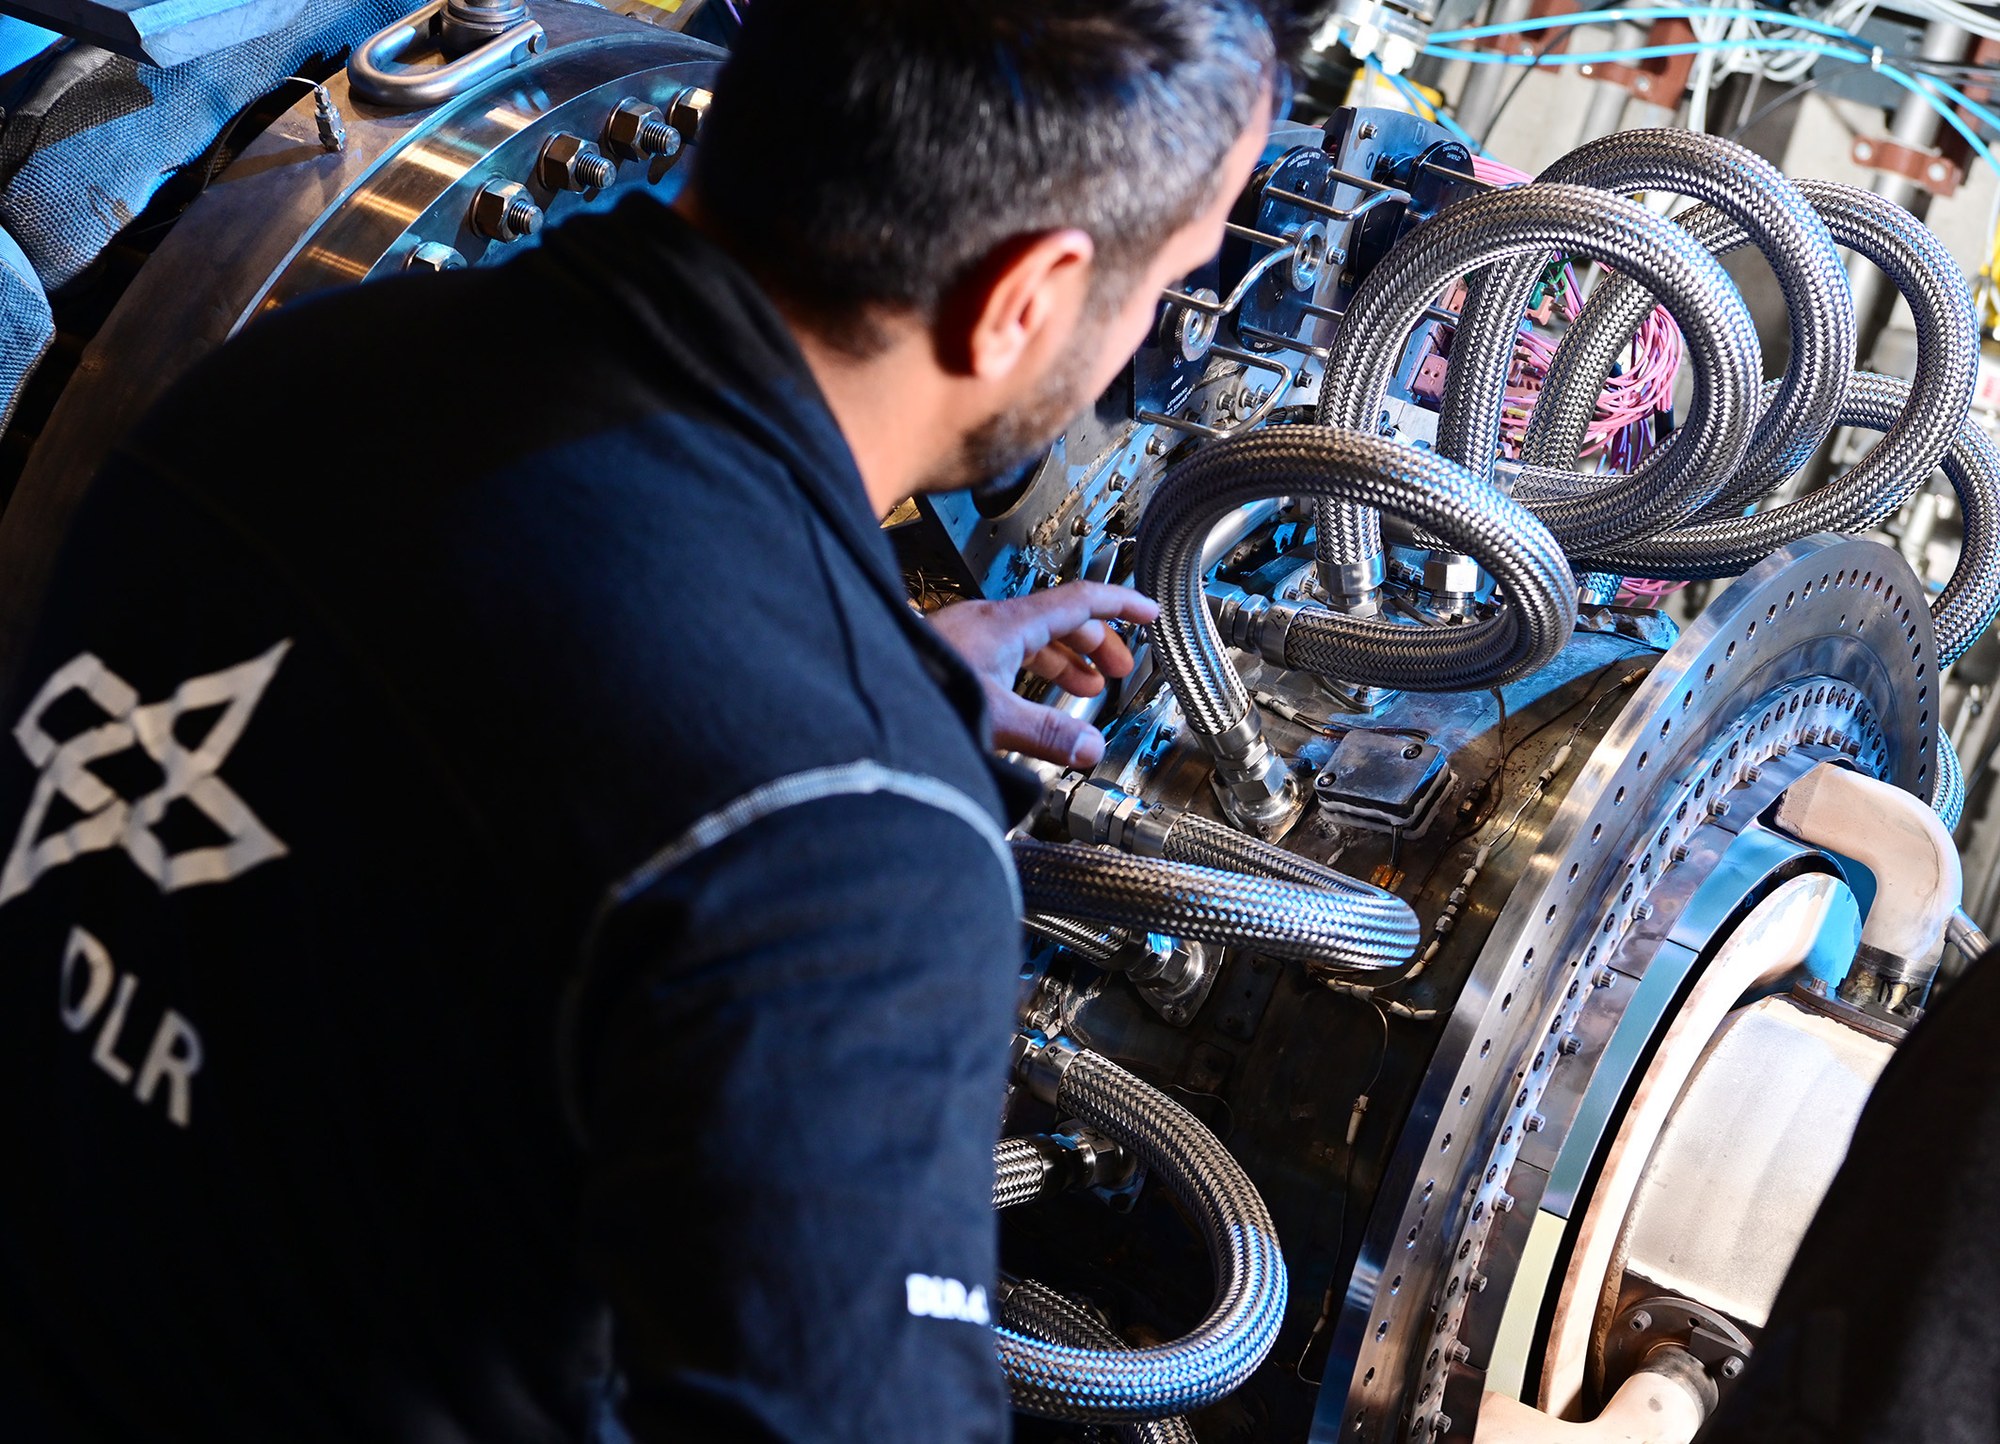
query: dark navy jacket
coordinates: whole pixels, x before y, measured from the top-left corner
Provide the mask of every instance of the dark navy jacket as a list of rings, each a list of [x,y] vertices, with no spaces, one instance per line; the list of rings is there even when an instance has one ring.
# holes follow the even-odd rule
[[[1020,941],[1002,829],[1017,799],[989,767],[977,682],[912,611],[842,439],[786,329],[747,276],[662,207],[644,198],[568,225],[506,268],[372,284],[257,323],[176,389],[98,481],[66,545],[0,749],[0,1434],[10,1440],[539,1441],[548,1439],[998,1441],[1007,1417],[985,1317],[996,1265],[989,1187]]]

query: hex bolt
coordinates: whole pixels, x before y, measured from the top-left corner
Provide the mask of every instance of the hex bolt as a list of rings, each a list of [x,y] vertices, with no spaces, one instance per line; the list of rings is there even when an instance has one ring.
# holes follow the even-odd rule
[[[691,86],[678,93],[667,105],[666,115],[669,122],[687,142],[696,140],[713,98],[712,92],[702,88]]]
[[[1628,1320],[1628,1326],[1634,1333],[1643,1333],[1651,1327],[1653,1321],[1650,1313],[1644,1310],[1640,1310],[1631,1315]]]
[[[1540,1133],[1546,1126],[1546,1117],[1538,1112],[1530,1112],[1523,1120],[1524,1131],[1531,1133]]]
[[[1609,990],[1615,986],[1617,979],[1617,974],[1611,969],[1607,967],[1598,970],[1593,979],[1594,986],[1600,989]]]
[[[464,257],[451,246],[438,242],[421,242],[409,252],[404,263],[404,270],[434,273],[465,268],[466,264]]]
[[[1723,1378],[1732,1380],[1740,1376],[1746,1366],[1742,1356],[1731,1355],[1723,1361],[1720,1370]]]
[[[517,182],[493,179],[483,184],[474,195],[467,220],[473,232],[492,240],[509,243],[534,234],[540,229],[544,219],[542,210],[535,204],[524,186]]]
[[[660,109],[638,98],[628,97],[618,102],[607,121],[604,133],[604,147],[621,160],[643,162],[655,159],[676,160],[683,145],[683,137],[668,121]]]
[[[1475,1271],[1468,1277],[1467,1288],[1470,1293],[1483,1293],[1488,1286],[1490,1281],[1486,1275]]]
[[[595,143],[565,132],[553,135],[544,143],[536,164],[536,177],[544,185],[553,190],[584,191],[603,190],[616,182],[617,166],[605,156]]]

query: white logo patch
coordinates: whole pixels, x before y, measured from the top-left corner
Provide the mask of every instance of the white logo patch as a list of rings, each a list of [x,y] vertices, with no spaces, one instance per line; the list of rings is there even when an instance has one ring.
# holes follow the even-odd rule
[[[52,674],[24,713],[13,732],[27,758],[41,773],[19,832],[0,875],[0,905],[28,891],[43,874],[88,853],[120,848],[164,893],[190,885],[225,881],[288,851],[218,774],[292,642],[286,639],[251,661],[186,681],[165,701],[140,706],[138,692],[91,653],[82,653]],[[128,800],[88,769],[90,763],[136,748],[142,749],[164,774],[157,788]],[[228,837],[225,843],[170,852],[154,830],[176,800],[191,804]],[[49,708],[71,692],[80,692],[104,714],[104,720],[59,743],[42,725]],[[175,723],[186,713],[221,706],[198,745],[188,748],[174,734]],[[41,837],[50,804],[59,796],[84,816],[66,827]]]
[[[906,1277],[907,1308],[911,1315],[987,1325],[991,1320],[986,1289],[979,1286],[969,1287],[955,1279],[913,1273]]]

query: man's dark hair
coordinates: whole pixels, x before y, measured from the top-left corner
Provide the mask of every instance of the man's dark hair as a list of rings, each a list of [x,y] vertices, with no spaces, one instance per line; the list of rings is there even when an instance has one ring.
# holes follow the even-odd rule
[[[841,343],[865,352],[875,336],[870,317],[897,310],[930,319],[949,293],[1011,238],[1074,226],[1096,244],[1096,293],[1103,299],[1210,201],[1223,157],[1247,124],[1277,65],[1268,0],[755,0],[699,137],[694,185],[705,216],[766,287]]]

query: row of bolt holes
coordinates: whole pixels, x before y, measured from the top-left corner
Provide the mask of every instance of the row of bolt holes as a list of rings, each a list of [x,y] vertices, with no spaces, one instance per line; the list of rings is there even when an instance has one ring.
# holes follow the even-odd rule
[[[1742,744],[1753,732],[1767,732],[1773,720],[1796,714],[1802,705],[1824,705],[1830,697],[1836,707],[1851,708],[1860,698],[1848,688],[1821,686],[1810,691],[1802,690],[1763,715],[1730,744],[1727,761],[1739,759]],[[1824,574],[1818,584],[1822,591],[1852,583],[1880,597],[1885,583],[1870,572],[1847,572]],[[1920,659],[1921,647],[1915,644],[1916,628],[1892,587],[1887,598],[1913,644],[1912,660]],[[1698,779],[1691,797],[1702,798],[1708,781],[1719,780],[1726,763],[1718,758],[1705,779]],[[1684,800],[1676,812],[1684,843],[1698,823],[1688,821],[1689,803]],[[1879,744],[1879,731],[1872,719],[1865,724],[1864,739],[1872,746]],[[1572,960],[1573,970],[1595,961],[1598,949],[1593,945],[1582,957]],[[1385,1340],[1391,1321],[1380,1319],[1374,1334],[1377,1342]],[[1617,907],[1604,919],[1603,930],[1608,935],[1616,927]],[[1654,855],[1649,851],[1637,866],[1640,874],[1649,874]],[[1406,1249],[1413,1249],[1421,1232],[1421,1222],[1406,1237]],[[1546,1047],[1535,1058],[1532,1070],[1539,1072],[1548,1062]],[[1531,968],[1536,951],[1531,946],[1523,953],[1522,968]],[[1621,906],[1631,900],[1634,884],[1628,881],[1619,898]],[[1664,849],[1671,838],[1671,827],[1662,829],[1656,843]],[[1460,1107],[1468,1106],[1474,1093],[1468,1085],[1459,1097]],[[1754,640],[1757,625],[1754,620],[1746,625],[1744,643]],[[1673,718],[1663,719],[1659,736],[1670,738]],[[1634,770],[1643,771],[1649,760],[1649,752],[1641,751]],[[1614,795],[1613,806],[1622,806],[1628,790],[1621,786]],[[1403,1279],[1399,1273],[1390,1283],[1390,1295],[1399,1294]],[[1681,710],[1690,708],[1695,691],[1690,688],[1682,697]],[[1491,1052],[1491,1038],[1482,1041],[1479,1056],[1483,1061]],[[1767,610],[1765,623],[1774,621],[1781,607],[1773,603]],[[1572,864],[1565,886],[1575,883],[1581,865]],[[1789,611],[1800,597],[1789,591],[1782,608]],[[1373,1382],[1376,1371],[1372,1365],[1362,1376],[1363,1387]],[[1591,841],[1594,846],[1602,838],[1602,823],[1593,827]],[[1447,1133],[1440,1144],[1440,1153],[1448,1152],[1454,1135]],[[1503,1015],[1510,1009],[1514,995],[1507,993],[1500,1004]],[[1928,684],[1919,685],[1918,703],[1927,704]],[[1436,1181],[1429,1180],[1423,1193],[1426,1209]],[[1565,997],[1573,1003],[1580,988],[1573,981]],[[1726,648],[1725,661],[1734,659],[1737,644],[1731,641]],[[1365,1411],[1357,1411],[1354,1422],[1357,1431],[1365,1424]],[[1543,923],[1550,927],[1558,907],[1550,906]],[[1425,1368],[1435,1368],[1440,1355],[1434,1348]],[[1714,664],[1705,669],[1703,685],[1714,679]],[[1502,1147],[1511,1142],[1511,1124],[1501,1135]],[[1920,715],[1919,726],[1928,725],[1928,707]],[[1815,584],[1807,581],[1803,596],[1810,598]],[[1456,1275],[1449,1281],[1454,1294],[1459,1281]],[[1843,613],[1838,624],[1844,629],[1848,616]],[[1865,618],[1856,625],[1857,635],[1865,625]]]
[[[1768,731],[1772,722],[1797,713],[1803,705],[1825,705],[1830,699],[1835,707],[1850,708],[1859,700],[1859,695],[1846,687],[1821,687],[1799,690],[1789,700],[1762,714],[1756,723],[1746,724],[1742,734],[1731,742],[1726,759],[1718,758],[1710,767],[1708,778],[1698,779],[1692,797],[1699,800],[1709,780],[1718,780],[1727,763],[1739,759],[1743,743],[1754,733]],[[1689,805],[1685,800],[1677,810],[1676,820],[1682,823],[1681,839],[1684,843],[1700,820],[1688,821]],[[1570,964],[1575,971],[1594,963],[1599,953],[1595,944]],[[1530,1070],[1538,1074],[1550,1062],[1546,1047],[1537,1053]],[[1374,1336],[1378,1343],[1385,1340],[1391,1322],[1386,1317],[1378,1321]],[[1650,874],[1655,854],[1649,851],[1636,867],[1641,875]],[[1414,1249],[1421,1232],[1421,1221],[1406,1234],[1406,1249]],[[1616,927],[1617,907],[1607,914],[1602,928],[1607,935]],[[1475,1093],[1469,1085],[1460,1092],[1459,1106],[1468,1107]],[[1530,946],[1522,956],[1522,969],[1532,968],[1536,950]],[[1393,1296],[1399,1294],[1404,1279],[1400,1273],[1391,1280],[1388,1292]],[[1664,850],[1672,835],[1670,827],[1662,829],[1655,842]],[[1634,884],[1628,881],[1619,898],[1621,906],[1631,900]],[[1436,1182],[1429,1179],[1422,1194],[1426,1210]],[[1373,1365],[1366,1370],[1360,1383],[1365,1387],[1375,1379],[1376,1371]],[[1478,1056],[1483,1060],[1490,1054],[1492,1039],[1483,1039]],[[1573,981],[1566,994],[1566,1001],[1575,1002],[1580,985]],[[1448,1152],[1454,1137],[1448,1132],[1440,1142],[1440,1153]],[[1461,1283],[1456,1274],[1448,1281],[1448,1293],[1455,1295]],[[1573,884],[1579,873],[1580,865],[1572,864],[1565,885]],[[1426,1369],[1434,1369],[1441,1355],[1435,1348],[1426,1363]],[[1503,1014],[1511,1008],[1513,993],[1504,994],[1500,1007]],[[1866,723],[1865,734],[1872,742],[1878,735],[1874,722]],[[1510,1124],[1499,1139],[1503,1147],[1511,1142],[1513,1130]],[[1524,1089],[1516,1101],[1516,1111],[1526,1106],[1528,1090]],[[1354,1422],[1357,1431],[1365,1424],[1365,1411],[1357,1411]],[[1603,831],[1601,823],[1593,828],[1592,843],[1597,844]],[[1622,805],[1626,791],[1621,788],[1614,798],[1614,805]],[[1649,754],[1642,752],[1636,766],[1643,771]],[[1693,692],[1689,691],[1682,700],[1683,711],[1691,704]],[[1662,737],[1670,734],[1671,718],[1662,726]],[[1556,910],[1553,906],[1545,917],[1545,926],[1549,925]],[[1919,702],[1927,700],[1927,685],[1919,691]],[[1497,1166],[1489,1171],[1487,1182],[1492,1182],[1497,1175]],[[1745,640],[1754,636],[1755,622],[1750,624]],[[1705,682],[1714,676],[1712,665],[1704,676]],[[1776,615],[1775,604],[1767,615],[1767,621]],[[1786,608],[1792,606],[1794,597],[1788,594]],[[1805,591],[1809,597],[1813,583],[1809,582]],[[1861,585],[1867,585],[1869,578],[1862,578]],[[1440,1326],[1448,1321],[1441,1315]],[[1927,711],[1921,721],[1928,723]],[[1516,1079],[1523,1082],[1528,1074]]]
[[[1727,761],[1735,761],[1751,732],[1767,732],[1773,720],[1796,714],[1802,705],[1824,705],[1830,697],[1836,707],[1850,708],[1861,699],[1851,689],[1822,687],[1801,691],[1745,728],[1742,736],[1731,742]],[[1885,581],[1869,572],[1824,573],[1818,584],[1822,591],[1852,584],[1882,596]],[[1912,645],[1912,660],[1920,660],[1921,648],[1908,610],[1892,587],[1887,598]],[[1698,779],[1692,795],[1698,801],[1710,780],[1719,780],[1726,761],[1717,758],[1705,779]],[[1688,801],[1682,801],[1675,818],[1682,823],[1682,843],[1691,835],[1696,823],[1687,821]],[[1872,718],[1864,724],[1864,739],[1879,752],[1880,733]],[[1928,685],[1919,684],[1920,726],[1928,726]],[[1573,970],[1595,961],[1597,950],[1594,945],[1580,958],[1572,960]],[[1390,1320],[1379,1320],[1374,1336],[1378,1343],[1386,1338]],[[1606,915],[1603,930],[1607,935],[1616,927],[1616,907]],[[1649,851],[1637,866],[1642,874],[1649,873],[1654,855]],[[1663,719],[1659,733],[1663,741],[1671,735],[1672,718]],[[1523,953],[1522,968],[1531,968],[1535,953],[1532,946]],[[1547,1064],[1547,1049],[1538,1053],[1533,1066],[1536,1072]],[[1744,643],[1754,640],[1757,625],[1754,620],[1746,625]],[[1407,1237],[1406,1248],[1414,1248],[1422,1224],[1417,1225]],[[1634,885],[1629,880],[1621,894],[1620,905],[1630,901]],[[1789,610],[1799,598],[1797,592],[1788,592],[1782,609]],[[1641,751],[1634,770],[1644,771],[1650,753]],[[1765,623],[1773,622],[1781,607],[1774,603],[1767,610]],[[1469,1086],[1460,1094],[1460,1107],[1469,1105],[1473,1094]],[[1621,786],[1613,797],[1614,806],[1622,805],[1628,792]],[[1656,842],[1665,849],[1672,829],[1663,828]],[[1491,1038],[1481,1041],[1480,1059],[1488,1057],[1491,1047]],[[1391,1295],[1399,1293],[1403,1278],[1399,1273],[1390,1284]],[[1365,1424],[1365,1411],[1357,1411],[1354,1422],[1357,1433]],[[1693,701],[1693,688],[1682,697],[1681,708],[1685,712]],[[1565,886],[1575,883],[1580,865],[1572,865]],[[1371,1366],[1362,1377],[1364,1387],[1373,1381],[1376,1370]],[[1731,641],[1726,648],[1725,661],[1734,659],[1737,644]],[[1544,926],[1551,926],[1557,909],[1553,905],[1545,915]],[[1503,1015],[1511,1006],[1513,996],[1510,992],[1501,999]],[[1599,842],[1603,829],[1600,823],[1593,828],[1591,844]],[[1425,1368],[1434,1369],[1440,1356],[1434,1348]],[[1445,1134],[1439,1152],[1448,1152],[1453,1135]],[[1713,663],[1704,672],[1703,685],[1714,679]],[[1573,1003],[1579,989],[1573,981],[1566,996]],[[1502,1147],[1511,1141],[1511,1125],[1502,1133]],[[1424,1195],[1427,1205],[1435,1180],[1427,1182]],[[1806,582],[1804,596],[1810,598],[1815,583]],[[1453,1275],[1450,1292],[1455,1293],[1460,1279]],[[1844,629],[1849,618],[1843,613],[1838,624]],[[1857,635],[1865,626],[1865,618],[1856,624]],[[1927,763],[1919,772],[1920,785],[1927,771]],[[1441,1315],[1440,1328],[1448,1321]]]

